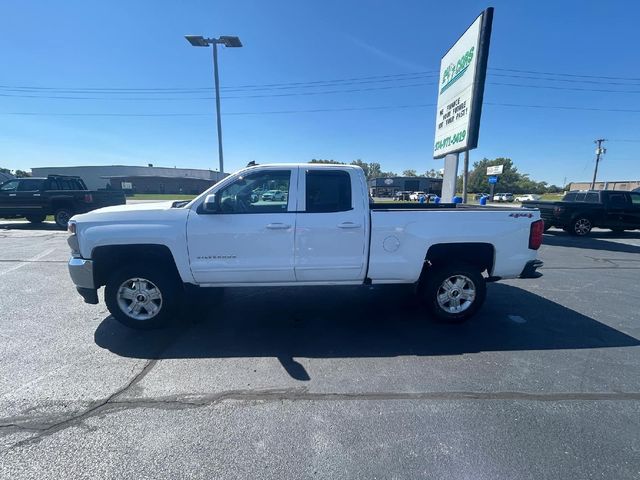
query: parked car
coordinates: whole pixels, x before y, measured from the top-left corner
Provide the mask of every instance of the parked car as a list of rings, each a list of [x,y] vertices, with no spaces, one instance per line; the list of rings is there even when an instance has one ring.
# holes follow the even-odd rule
[[[512,202],[514,201],[514,197],[512,193],[496,193],[498,194],[494,194],[493,201],[496,202]]]
[[[443,322],[458,323],[473,316],[485,300],[486,282],[502,279],[539,277],[535,270],[543,263],[535,258],[542,240],[543,224],[536,210],[524,212],[498,208],[492,209],[452,204],[374,203],[368,198],[365,172],[357,166],[299,164],[295,165],[258,165],[229,176],[189,203],[132,205],[103,209],[73,217],[69,225],[72,256],[69,262],[70,276],[87,303],[98,303],[97,289],[105,285],[106,306],[116,319],[132,328],[152,328],[171,320],[185,293],[211,287],[255,286],[415,284],[426,309]],[[250,203],[246,200],[254,183],[272,181],[288,184],[295,201],[289,206],[267,202]]]
[[[398,201],[409,201],[411,196],[412,192],[408,191],[399,191],[394,194],[394,199]]]
[[[525,195],[520,195],[515,197],[515,200],[518,202],[531,201],[535,201],[540,200],[541,196],[542,195],[532,194],[527,194]]]
[[[621,232],[627,230],[640,229],[640,192],[631,192],[605,190],[601,191],[573,191],[566,194],[561,201],[547,201],[523,202],[522,207],[539,209],[545,224],[545,230],[555,226],[563,229],[572,235],[587,236],[594,227],[606,228],[616,232]]]
[[[418,191],[410,194],[409,199],[412,201],[418,201],[420,197],[420,196],[424,196],[426,199],[426,193],[424,192]]]
[[[11,179],[0,184],[0,218],[15,218],[24,217],[32,223],[40,223],[44,221],[47,215],[53,215],[56,223],[59,227],[66,229],[68,221],[73,215],[108,206],[121,205],[127,202],[122,190],[88,190],[85,184],[79,177],[55,175],[50,175],[45,178],[28,177]]]
[[[282,201],[286,200],[286,194],[283,192],[279,190],[269,190],[262,194],[262,200],[265,201]]]

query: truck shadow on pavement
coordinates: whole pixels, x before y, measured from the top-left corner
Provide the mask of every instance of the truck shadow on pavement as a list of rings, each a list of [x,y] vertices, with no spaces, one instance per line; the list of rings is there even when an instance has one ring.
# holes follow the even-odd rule
[[[576,237],[560,231],[549,231],[544,236],[543,241],[543,245],[578,248],[592,250],[603,250],[624,253],[640,253],[640,245],[634,245],[627,243],[623,243],[615,240],[640,240],[640,232],[626,232],[622,233],[606,232],[592,232],[586,237]]]
[[[26,221],[22,221],[0,220],[0,230],[18,230],[41,231],[65,231],[52,222],[44,222],[35,224]]]
[[[258,357],[276,357],[292,378],[309,381],[309,374],[294,358],[330,358],[457,355],[486,351],[504,351],[601,348],[639,346],[639,340],[582,314],[519,288],[503,284],[490,284],[486,305],[470,322],[460,325],[443,325],[430,321],[408,288],[392,286],[370,288],[346,287],[231,289],[217,305],[201,306],[202,313],[183,314],[185,326],[153,331],[134,331],[121,325],[111,317],[105,318],[95,332],[95,343],[119,356],[149,359]],[[189,322],[199,315],[202,319],[197,323]]]

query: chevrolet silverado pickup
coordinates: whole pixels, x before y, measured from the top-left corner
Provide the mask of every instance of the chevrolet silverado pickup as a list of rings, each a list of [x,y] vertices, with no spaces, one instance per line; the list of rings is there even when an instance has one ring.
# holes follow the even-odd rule
[[[0,218],[17,218],[24,217],[32,223],[40,223],[44,221],[47,215],[53,215],[56,223],[60,228],[66,229],[69,220],[75,213],[84,213],[96,209],[108,206],[118,205],[127,203],[123,191],[109,190],[89,191],[80,177],[56,175],[51,175],[45,178],[36,178],[32,177],[11,179],[0,185]]]
[[[154,328],[166,323],[190,292],[220,287],[292,286],[377,284],[413,284],[433,318],[453,323],[469,319],[485,301],[486,282],[512,278],[535,278],[541,275],[536,270],[543,263],[535,259],[542,240],[543,224],[536,210],[458,206],[454,204],[372,203],[363,170],[355,166],[279,164],[252,166],[229,176],[192,201],[109,207],[73,217],[69,223],[71,258],[69,262],[70,276],[87,303],[98,304],[97,289],[105,285],[105,302],[113,317],[132,328]],[[255,191],[284,191],[282,197],[266,199]]]
[[[538,209],[545,223],[545,230],[554,227],[562,228],[570,234],[578,236],[587,236],[594,227],[606,228],[616,232],[622,232],[626,230],[640,229],[640,193],[622,191],[604,190],[602,191],[575,191],[567,193],[561,201],[530,201],[522,202],[522,207]]]

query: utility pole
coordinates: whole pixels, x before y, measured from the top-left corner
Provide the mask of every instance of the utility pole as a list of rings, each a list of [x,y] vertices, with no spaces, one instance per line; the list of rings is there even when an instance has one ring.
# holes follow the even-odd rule
[[[600,158],[602,154],[606,153],[606,149],[602,147],[602,143],[606,141],[606,139],[598,139],[593,142],[597,144],[596,153],[596,160],[593,178],[591,185],[591,190],[595,190],[595,186]]]
[[[468,186],[469,154],[469,150],[464,150],[463,169],[463,188],[462,193],[463,199],[463,203],[467,204]]]

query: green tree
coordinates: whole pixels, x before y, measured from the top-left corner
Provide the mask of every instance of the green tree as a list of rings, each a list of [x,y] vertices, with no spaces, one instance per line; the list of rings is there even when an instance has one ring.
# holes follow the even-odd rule
[[[0,173],[11,174],[11,171],[9,169],[0,167]]]
[[[416,177],[417,175],[417,171],[414,169],[408,169],[403,171],[402,175],[408,177]]]
[[[15,171],[15,175],[17,178],[21,178],[30,177],[32,176],[30,172],[24,171],[19,169]]]
[[[346,163],[337,161],[330,159],[332,160],[326,159],[313,159],[308,163],[323,164],[331,164],[346,165],[344,164]]]

